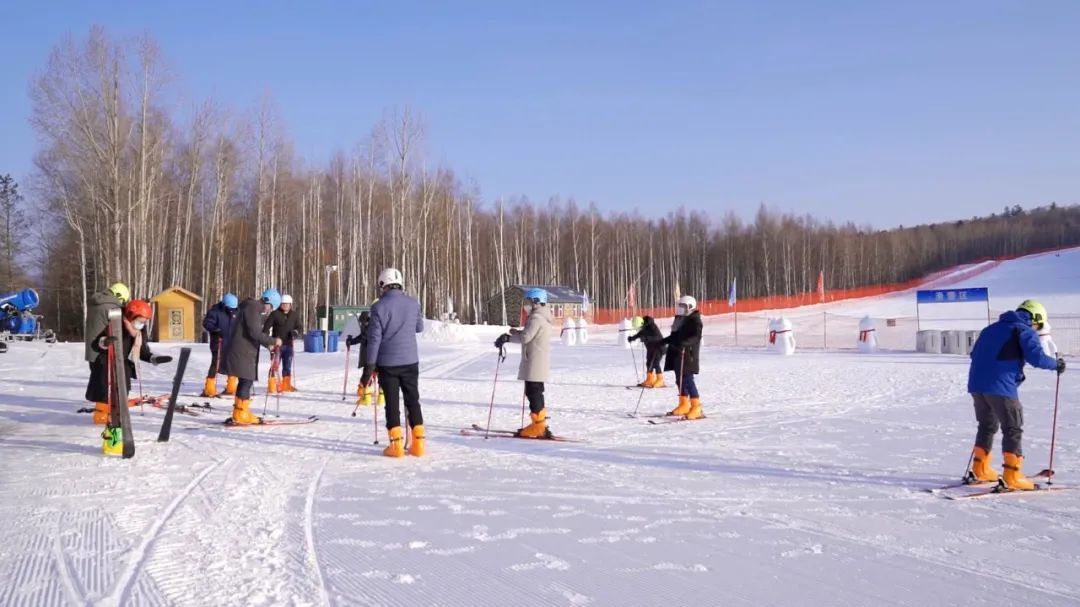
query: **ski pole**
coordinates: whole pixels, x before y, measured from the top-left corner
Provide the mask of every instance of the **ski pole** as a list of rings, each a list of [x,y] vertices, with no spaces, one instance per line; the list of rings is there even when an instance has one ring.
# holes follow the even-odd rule
[[[526,392],[523,390],[522,396],[521,411],[521,422],[519,427],[524,427],[525,409]]]
[[[636,417],[638,413],[643,396],[644,392],[646,388],[642,386],[639,393],[639,398],[637,399],[637,403],[634,411],[632,416]]]
[[[373,378],[375,384],[373,409],[374,415],[374,444],[379,445],[378,432],[378,398],[381,390],[381,386],[378,380],[377,371]]]
[[[684,377],[685,361],[685,348],[680,350],[680,358],[678,374],[677,385],[679,393],[680,401],[681,406],[682,398]]]
[[[146,398],[143,388],[141,367],[139,358],[136,358],[135,367],[136,365],[136,372],[139,386],[140,400],[139,399],[140,407],[140,415],[145,415],[145,409],[144,407]]]
[[[1053,464],[1056,438],[1056,426],[1059,398],[1060,390],[1061,374],[1058,374],[1056,382],[1052,428],[1052,434],[1050,450],[1050,456],[1048,470],[1047,484],[1048,486],[1053,484],[1052,478],[1054,474]]]
[[[342,401],[346,401],[346,396],[348,383],[348,379],[350,366],[350,361],[351,347],[347,347],[347,350],[345,362],[345,372],[343,386],[342,397]],[[354,417],[355,415],[355,409],[354,411]]]
[[[501,346],[499,349],[491,399],[489,406],[489,412],[485,434],[485,440],[489,437],[493,406],[495,398],[500,367],[505,358],[505,349]]]
[[[972,449],[967,466],[964,473],[962,477],[962,482],[969,484],[976,482],[977,480],[972,470],[972,463],[973,465],[975,451]]]
[[[282,378],[281,371],[281,358],[282,354],[279,352],[279,358],[277,367],[277,388],[275,397],[276,399],[276,406],[275,417],[280,417],[280,406]]]
[[[270,368],[268,372],[268,378],[274,378],[276,371],[278,354],[276,349],[271,351],[271,361]],[[270,392],[267,388],[264,400],[263,416],[265,417],[267,413],[268,403]],[[269,380],[267,387],[269,388]]]
[[[631,351],[635,373],[635,377],[638,384],[643,383],[640,376],[637,365],[636,360],[636,354],[635,349],[631,343]]]

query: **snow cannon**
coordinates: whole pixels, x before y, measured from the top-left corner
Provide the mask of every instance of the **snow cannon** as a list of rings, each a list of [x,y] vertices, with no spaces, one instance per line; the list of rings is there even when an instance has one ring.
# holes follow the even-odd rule
[[[6,332],[16,336],[32,338],[38,333],[38,317],[31,312],[40,303],[40,298],[34,289],[27,288],[20,291],[0,296],[0,332]]]
[[[620,344],[626,349],[632,348],[632,344],[626,340],[633,335],[632,322],[628,319],[624,319],[619,323],[618,338]]]
[[[1058,349],[1051,335],[1051,327],[1048,322],[1044,322],[1041,327],[1037,332],[1044,352],[1049,356],[1057,358],[1058,354]]]
[[[869,353],[876,352],[878,347],[877,342],[874,321],[868,315],[859,321],[859,333],[857,345],[858,351],[862,353]]]
[[[790,355],[794,354],[796,348],[796,344],[791,321],[785,317],[778,317],[780,318],[771,319],[769,325],[769,339],[768,348],[771,352],[782,355]]]
[[[569,347],[574,347],[577,343],[577,328],[573,318],[568,317],[564,319],[561,334],[561,338],[562,344]]]
[[[588,323],[585,318],[577,318],[577,340],[580,345],[584,345],[588,343],[589,339],[588,330]]]

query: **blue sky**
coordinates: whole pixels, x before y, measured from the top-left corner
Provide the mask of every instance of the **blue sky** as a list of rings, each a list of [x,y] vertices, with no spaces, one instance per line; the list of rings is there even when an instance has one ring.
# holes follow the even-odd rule
[[[177,112],[206,97],[239,110],[255,106],[263,94],[272,96],[300,155],[309,163],[323,163],[337,149],[351,149],[389,109],[409,103],[426,121],[428,157],[478,185],[484,198],[524,195],[542,201],[553,195],[595,202],[604,210],[634,210],[657,217],[681,205],[720,214],[729,208],[749,218],[761,202],[789,211],[883,227],[988,214],[1010,204],[1080,204],[1080,2],[958,1],[941,2],[797,1],[767,2],[403,2],[23,2],[6,8],[0,55],[5,57],[4,94],[0,96],[0,171],[27,178],[36,142],[29,124],[28,82],[44,67],[48,52],[67,32],[83,38],[92,24],[102,24],[114,37],[147,33],[157,39],[176,77],[169,92]]]

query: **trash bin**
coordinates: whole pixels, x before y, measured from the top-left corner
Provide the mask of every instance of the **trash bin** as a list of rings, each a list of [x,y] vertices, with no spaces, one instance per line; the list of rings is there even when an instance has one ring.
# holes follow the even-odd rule
[[[338,344],[340,332],[336,331],[330,331],[327,345],[326,352],[331,353],[338,351]]]
[[[305,334],[304,341],[304,351],[308,353],[321,353],[324,351],[323,332],[319,330],[310,330]]]

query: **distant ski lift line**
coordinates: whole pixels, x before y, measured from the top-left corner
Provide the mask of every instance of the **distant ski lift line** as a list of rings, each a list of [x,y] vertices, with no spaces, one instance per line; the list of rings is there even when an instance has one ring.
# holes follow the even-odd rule
[[[992,315],[989,300],[989,289],[985,287],[976,287],[974,288],[930,289],[916,291],[916,298],[917,330],[922,330],[921,324],[922,320],[921,309],[922,305],[951,304],[962,304],[985,303],[987,324],[992,323]],[[975,320],[962,318],[952,319],[934,319],[938,321],[949,320]]]

